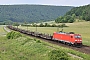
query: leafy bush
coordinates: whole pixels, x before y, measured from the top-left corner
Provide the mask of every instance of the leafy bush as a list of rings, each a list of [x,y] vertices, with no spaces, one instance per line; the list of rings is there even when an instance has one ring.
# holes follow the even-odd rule
[[[34,38],[34,41],[36,41],[36,38]]]
[[[9,39],[13,39],[23,36],[18,32],[12,31],[10,32],[5,36]]]
[[[36,43],[41,43],[41,41],[40,40],[36,40]]]
[[[50,60],[68,60],[68,55],[66,54],[67,53],[61,50],[52,50],[52,51],[48,53],[49,59]]]

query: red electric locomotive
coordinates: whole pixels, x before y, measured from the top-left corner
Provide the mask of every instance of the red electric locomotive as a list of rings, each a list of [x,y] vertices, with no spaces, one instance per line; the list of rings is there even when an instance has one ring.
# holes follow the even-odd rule
[[[80,47],[82,46],[82,39],[80,34],[75,34],[72,32],[68,33],[62,32],[54,32],[53,35],[52,39],[55,40],[60,41],[66,44],[75,46]]]

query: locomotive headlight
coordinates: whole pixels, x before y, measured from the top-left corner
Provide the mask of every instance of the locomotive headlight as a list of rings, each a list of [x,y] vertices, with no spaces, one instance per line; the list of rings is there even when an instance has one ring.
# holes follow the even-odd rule
[[[81,39],[80,41],[82,41]]]
[[[76,39],[75,41],[77,41]]]

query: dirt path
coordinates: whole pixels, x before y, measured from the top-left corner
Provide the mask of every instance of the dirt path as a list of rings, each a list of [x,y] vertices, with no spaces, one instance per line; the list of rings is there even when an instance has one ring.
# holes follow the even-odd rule
[[[8,29],[5,25],[4,28],[4,30],[8,32],[12,31],[9,29]]]
[[[74,57],[72,58],[77,58],[81,60],[82,60],[84,59],[80,57],[70,53],[68,53],[68,55]]]

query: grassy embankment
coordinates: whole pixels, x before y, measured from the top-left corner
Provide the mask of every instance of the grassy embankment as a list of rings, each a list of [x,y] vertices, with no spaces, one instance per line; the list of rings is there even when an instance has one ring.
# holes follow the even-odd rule
[[[74,50],[62,47],[52,44],[45,42],[40,40],[40,42],[38,42],[38,39],[32,38],[28,36],[23,35],[22,37],[15,39],[9,39],[9,41],[6,37],[6,36],[1,35],[0,38],[0,60],[48,60],[48,54],[51,50],[55,49],[59,49],[65,51],[65,52],[73,54],[82,57],[80,58],[73,57],[75,58],[72,57],[74,56],[70,57],[69,56],[69,60],[82,60],[81,58],[83,58],[83,60],[88,60],[90,60],[89,55],[90,57],[90,55],[85,54],[80,52],[74,51]],[[2,29],[2,31],[1,30],[0,33],[3,31],[4,32],[5,32],[1,26],[0,25],[0,29]]]
[[[76,22],[74,23],[67,23],[65,24],[69,26],[70,27],[65,27],[63,28],[64,32],[75,32],[77,34],[81,34],[82,36],[82,40],[84,45],[89,45],[90,47],[90,22]],[[52,33],[57,31],[57,27],[37,27],[37,31],[39,32],[52,34]],[[28,27],[28,30],[35,31],[36,31],[36,27]],[[27,29],[27,27],[25,27],[19,26],[19,28],[23,29]],[[62,28],[59,28],[60,31]]]

